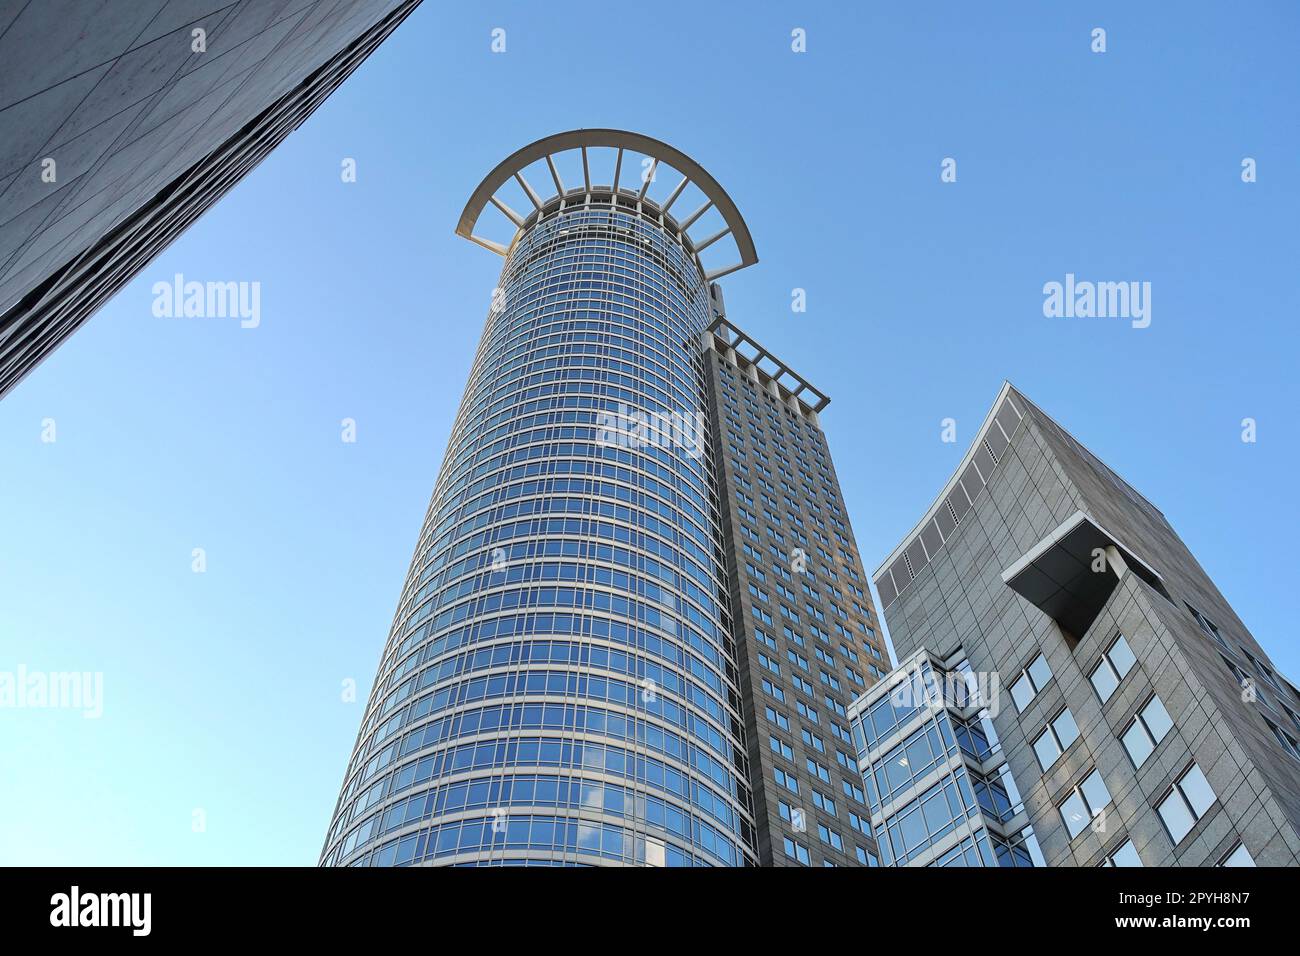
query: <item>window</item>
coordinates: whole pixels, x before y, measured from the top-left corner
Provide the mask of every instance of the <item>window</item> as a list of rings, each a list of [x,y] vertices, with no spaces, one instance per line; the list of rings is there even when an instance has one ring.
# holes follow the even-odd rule
[[[1099,773],[1094,769],[1078,786],[1071,790],[1064,801],[1058,805],[1058,810],[1071,839],[1084,830],[1091,819],[1101,813],[1102,809],[1110,802],[1110,795]]]
[[[855,845],[855,854],[859,863],[870,867],[875,867],[879,866],[879,862],[878,857],[861,846]]]
[[[1203,632],[1225,650],[1230,649],[1226,641],[1222,636],[1217,626],[1197,610],[1187,603],[1188,609],[1197,621]]]
[[[826,751],[824,740],[819,736],[812,733],[806,729],[801,728],[803,741],[805,745],[811,747],[818,752],[824,754]]]
[[[1068,708],[1059,713],[1033,742],[1033,747],[1041,767],[1045,772],[1060,756],[1079,736],[1077,727]]]
[[[1124,637],[1120,634],[1103,654],[1101,659],[1090,674],[1089,678],[1100,700],[1104,703],[1108,701],[1120,683],[1135,663],[1135,658]]]
[[[1234,678],[1239,687],[1244,691],[1242,698],[1243,702],[1258,700],[1262,700],[1266,706],[1270,703],[1268,696],[1257,687],[1253,678],[1245,672],[1231,659],[1226,655],[1220,654],[1221,659]]]
[[[1125,841],[1108,854],[1099,866],[1106,867],[1142,867],[1142,863],[1130,839]]]
[[[1135,717],[1123,734],[1121,739],[1135,768],[1140,768],[1156,747],[1164,738],[1172,727],[1172,722],[1158,697],[1154,695]]]
[[[1300,760],[1300,742],[1288,732],[1268,718],[1264,717],[1265,722],[1274,736],[1281,746],[1292,758]]]
[[[1028,705],[1037,695],[1051,678],[1052,674],[1043,656],[1039,654],[1019,676],[1013,683],[1011,687],[1011,693],[1018,712],[1023,712]]]
[[[1192,763],[1157,807],[1158,812],[1176,846],[1185,837],[1216,800],[1216,796],[1198,765]]]
[[[833,816],[836,815],[836,806],[834,800],[814,788],[813,791],[813,803],[816,808]]]
[[[843,843],[841,835],[835,831],[830,829],[823,825],[819,824],[818,827],[819,838],[823,841],[837,850],[843,851]]]
[[[1261,675],[1274,689],[1280,692],[1282,689],[1278,682],[1274,673],[1269,666],[1265,664],[1253,655],[1242,646],[1242,651],[1257,673]]]
[[[1238,842],[1220,861],[1216,866],[1221,867],[1255,867],[1256,865],[1253,859],[1242,843]]]
[[[790,731],[790,725],[788,717],[783,713],[769,706],[765,706],[765,712],[766,716],[769,721],[774,723],[782,729],[788,732]]]
[[[784,837],[784,847],[786,855],[803,865],[809,865],[810,861],[808,849],[800,843],[788,837]]]
[[[777,783],[793,793],[798,794],[799,790],[798,780],[791,774],[787,773],[779,767],[773,767],[774,778]]]
[[[790,760],[794,759],[792,747],[774,735],[770,735],[769,740],[772,751]]]

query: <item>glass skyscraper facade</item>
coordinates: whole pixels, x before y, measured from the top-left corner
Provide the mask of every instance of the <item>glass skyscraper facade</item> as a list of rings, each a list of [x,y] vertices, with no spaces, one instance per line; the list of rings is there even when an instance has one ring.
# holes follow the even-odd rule
[[[471,198],[457,231],[506,259],[322,854],[325,865],[584,865],[745,866],[769,862],[772,840],[757,833],[753,742],[745,718],[756,707],[741,642],[748,632],[732,621],[737,545],[730,540],[710,381],[717,353],[704,345],[722,311],[716,278],[756,261],[751,240],[731,200],[703,169],[667,145],[635,134],[590,129],[551,137],[521,150],[494,170]],[[515,226],[508,245],[475,235],[479,215],[490,202]],[[724,236],[732,238],[741,261],[711,271],[700,254]],[[554,156],[581,157],[582,185],[565,188]],[[543,160],[556,191],[540,198],[523,172]],[[497,195],[513,179],[534,208],[521,216]],[[670,165],[682,178],[669,195],[652,200],[649,185]],[[613,177],[606,186],[592,180],[598,148],[612,151]],[[696,239],[687,231],[710,210],[723,220],[721,231]],[[686,197],[695,211],[676,220],[670,211]],[[640,161],[638,189],[618,183]]]

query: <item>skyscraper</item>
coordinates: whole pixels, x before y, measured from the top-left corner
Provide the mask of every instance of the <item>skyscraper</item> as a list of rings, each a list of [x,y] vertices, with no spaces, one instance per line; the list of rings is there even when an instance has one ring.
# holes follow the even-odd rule
[[[888,655],[877,628],[866,579],[819,416],[830,400],[724,317],[715,319],[705,336],[706,373],[711,392],[726,551],[760,858],[763,865],[874,866],[878,863],[848,721],[848,704],[889,670]]]
[[[854,658],[833,658],[830,576],[817,595],[796,594],[804,563],[862,576],[812,405],[738,354],[716,279],[756,262],[755,246],[737,208],[716,180],[688,156],[650,137],[613,130],[578,130],[535,141],[498,165],[474,191],[455,231],[504,257],[504,265],[322,854],[326,865],[753,865],[785,859],[780,829],[801,841],[788,860],[809,863],[809,823],[837,819],[831,806],[793,825],[782,822],[771,767],[781,764],[795,801],[812,801],[815,778],[828,799],[838,776],[858,778],[838,765],[831,721],[842,730],[852,683],[836,669],[860,661],[870,608],[862,588],[840,603]],[[801,741],[794,718],[768,717],[755,685],[788,666],[777,647],[802,648],[806,708],[817,731]],[[801,569],[782,590],[801,641],[781,637],[775,618],[751,618],[743,562],[791,564]],[[844,810],[817,861],[856,863]],[[818,679],[803,631],[824,626],[829,672]],[[510,235],[501,241],[478,229],[489,203],[504,215]],[[769,758],[768,730],[781,719],[784,752]],[[740,426],[738,373],[755,421]],[[789,553],[802,542],[825,550],[801,560]],[[793,712],[794,692],[768,701]],[[822,495],[823,506],[801,504],[803,495]],[[756,463],[740,447],[753,443]]]
[[[14,387],[102,305],[300,125],[412,11],[420,0],[160,0],[108,3],[42,0],[0,7],[0,397]]]
[[[1282,676],[1159,510],[1008,383],[1003,387],[964,459],[927,512],[876,572],[875,579],[900,667],[855,703],[850,713],[883,863],[894,865],[1196,866],[1297,864],[1300,852],[1300,692]]]

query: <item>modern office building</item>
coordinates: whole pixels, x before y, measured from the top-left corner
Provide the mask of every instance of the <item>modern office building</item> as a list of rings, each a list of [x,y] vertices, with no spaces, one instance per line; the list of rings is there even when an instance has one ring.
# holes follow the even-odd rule
[[[503,268],[322,853],[324,865],[562,865],[745,866],[779,862],[857,865],[875,846],[849,825],[866,814],[849,744],[847,705],[881,658],[865,582],[816,416],[826,400],[745,346],[752,343],[726,322],[718,279],[757,260],[749,230],[725,190],[691,158],[650,137],[613,130],[579,130],[536,141],[500,163],[473,192],[456,232],[505,257]],[[479,221],[489,203],[502,214],[508,235],[496,240]]]
[[[921,648],[850,707],[849,714],[870,809],[870,821],[885,866],[1041,866],[1045,864],[981,692],[985,691],[965,658],[940,660]]]
[[[14,387],[118,290],[279,144],[419,5],[414,0],[35,0],[0,4],[0,398]]]
[[[853,730],[883,864],[893,865],[1204,866],[1298,864],[1300,857],[1300,692],[1283,678],[1159,510],[1008,383],[1003,387],[964,459],[926,513],[875,574],[875,581],[900,668],[851,707]]]
[[[830,400],[724,318],[716,318],[705,335],[705,370],[710,389],[731,605],[733,611],[760,860],[764,865],[875,866],[877,859],[848,719],[848,704],[889,671],[888,655],[876,625],[870,594],[819,416]]]

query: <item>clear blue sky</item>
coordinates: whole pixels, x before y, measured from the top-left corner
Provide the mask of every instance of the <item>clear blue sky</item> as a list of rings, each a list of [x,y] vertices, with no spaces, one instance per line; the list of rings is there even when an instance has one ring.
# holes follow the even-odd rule
[[[314,864],[501,262],[451,231],[478,179],[515,148],[555,131],[584,126],[628,127],[670,142],[703,163],[735,198],[756,239],[760,264],[724,280],[731,317],[834,399],[823,419],[869,571],[911,526],[954,467],[1004,378],[1010,379],[1162,508],[1279,667],[1300,678],[1293,612],[1298,430],[1297,337],[1297,14],[1295,4],[1031,3],[427,3],[300,129],[0,405],[0,669],[103,671],[104,717],[36,710],[0,712],[0,863]],[[153,317],[151,285],[173,276],[262,283],[262,326]],[[1137,331],[1121,320],[1044,318],[1042,285],[1065,276],[1152,282],[1152,326]],[[340,182],[342,157],[358,159],[358,183]],[[1258,419],[1258,443],[1241,443],[1241,418]],[[1108,30],[1108,52],[1090,53],[1092,27]],[[808,53],[790,52],[791,28],[807,29]],[[959,443],[940,442],[942,418],[957,419]],[[957,183],[939,182],[942,158],[958,160]],[[790,312],[791,288],[807,289],[808,312]],[[489,52],[492,28],[507,29],[507,53]],[[1241,183],[1240,161],[1255,157],[1259,182]],[[357,443],[340,441],[341,418],[357,419]],[[343,679],[358,681],[358,703],[340,702]],[[194,547],[207,550],[208,572],[191,573]],[[44,418],[56,420],[57,442],[40,442]],[[206,811],[207,832],[191,833],[193,809]]]

